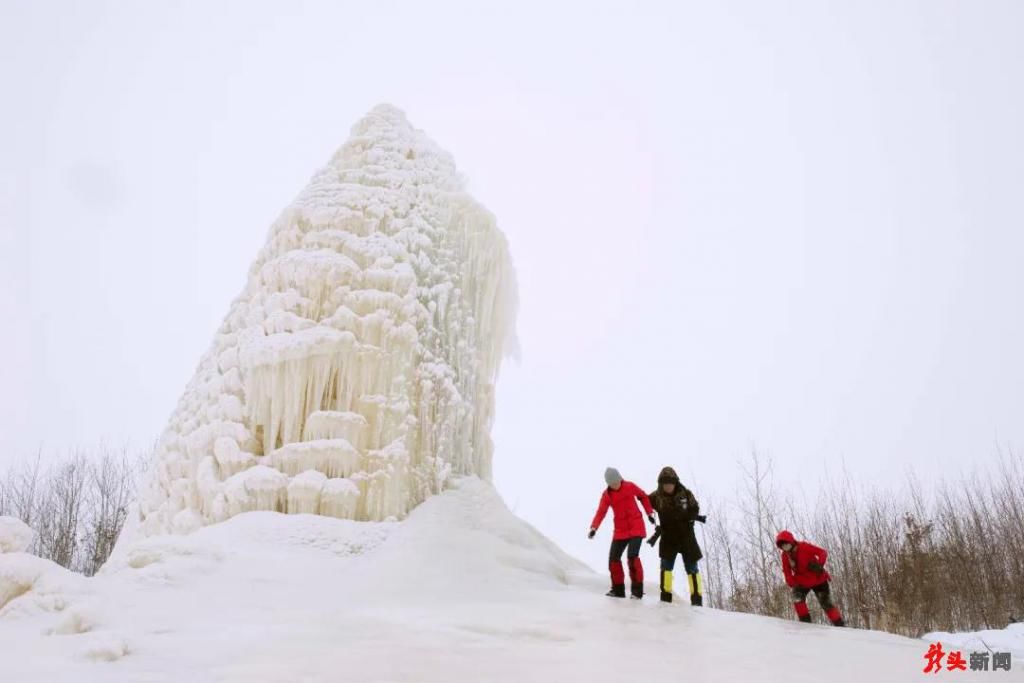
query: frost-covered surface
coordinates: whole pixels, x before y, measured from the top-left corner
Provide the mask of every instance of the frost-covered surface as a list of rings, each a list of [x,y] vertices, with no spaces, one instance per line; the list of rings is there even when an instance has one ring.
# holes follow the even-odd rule
[[[494,383],[503,354],[514,350],[515,281],[506,243],[491,214],[467,196],[452,159],[393,107],[381,104],[353,127],[351,137],[272,226],[241,295],[235,300],[160,439],[155,460],[126,535],[191,531],[247,511],[305,512],[361,520],[400,518],[430,494],[438,492],[449,473],[490,476]]]
[[[920,678],[926,642],[881,633],[826,627],[656,601],[655,552],[644,546],[649,597],[641,602],[604,598],[606,578],[579,564],[509,512],[489,484],[474,478],[453,480],[451,489],[430,498],[401,522],[358,522],[321,516],[251,512],[182,536],[152,536],[124,546],[98,576],[88,579],[68,574],[50,563],[22,554],[0,555],[0,577],[20,572],[19,585],[30,586],[0,610],[0,680],[23,683],[260,682],[405,681],[419,683],[555,681],[773,681],[796,683],[900,682]],[[986,681],[992,674],[957,672],[958,681]]]
[[[0,553],[10,553],[26,551],[32,543],[34,536],[34,531],[19,519],[8,516],[0,516]]]
[[[1005,629],[996,629],[957,633],[937,632],[927,634],[921,638],[929,642],[942,642],[945,650],[949,650],[950,646],[961,649],[966,652],[1008,651],[1013,653],[1012,670],[1024,669],[1024,623],[1009,624]]]
[[[68,571],[50,561],[24,553],[7,553],[0,556],[0,634],[0,676],[21,660],[22,654],[30,654],[33,650],[21,651],[15,647],[22,637],[47,637],[88,633],[103,612],[90,588],[88,579]],[[107,658],[101,653],[119,638],[110,632],[101,634],[99,638],[89,637],[77,639],[70,656],[88,659]]]

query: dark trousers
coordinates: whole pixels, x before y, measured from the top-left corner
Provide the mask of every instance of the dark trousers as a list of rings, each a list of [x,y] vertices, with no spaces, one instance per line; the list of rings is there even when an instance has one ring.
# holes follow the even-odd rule
[[[643,568],[638,554],[644,537],[638,536],[633,538],[613,540],[610,547],[609,556],[609,567],[613,591],[624,593],[625,574],[622,563],[622,556],[624,551],[626,552],[631,582],[631,592],[636,597],[643,597]]]
[[[843,620],[839,611],[835,606],[831,598],[829,582],[825,581],[815,586],[808,588],[797,586],[792,589],[792,593],[794,604],[794,609],[800,621],[807,622],[811,621],[809,610],[806,603],[806,598],[809,592],[813,591],[821,607],[833,624],[838,625],[843,625]]]

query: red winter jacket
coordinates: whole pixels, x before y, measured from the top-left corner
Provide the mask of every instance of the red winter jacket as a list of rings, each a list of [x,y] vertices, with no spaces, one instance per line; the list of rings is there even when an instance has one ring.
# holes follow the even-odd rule
[[[640,512],[635,501],[639,500],[648,515],[652,515],[653,511],[647,494],[632,482],[623,480],[617,491],[608,487],[602,495],[598,509],[591,524],[591,528],[596,530],[602,522],[610,505],[613,511],[614,523],[614,532],[613,539],[620,540],[629,538],[646,536],[646,529]]]
[[[783,530],[779,533],[776,540],[776,546],[787,541],[795,546],[792,552],[781,552],[781,558],[783,571],[786,583],[791,587],[811,588],[831,579],[830,575],[823,569],[821,574],[811,570],[808,566],[812,561],[824,566],[828,555],[826,550],[804,541],[797,542],[790,531]]]

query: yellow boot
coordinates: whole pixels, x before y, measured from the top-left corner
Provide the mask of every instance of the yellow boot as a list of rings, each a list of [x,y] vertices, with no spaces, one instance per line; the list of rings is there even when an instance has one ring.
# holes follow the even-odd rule
[[[661,569],[661,576],[660,586],[661,592],[661,601],[666,602],[672,602],[672,582],[673,578],[671,570]]]
[[[687,575],[690,592],[691,606],[702,606],[702,585],[700,573],[699,572]]]

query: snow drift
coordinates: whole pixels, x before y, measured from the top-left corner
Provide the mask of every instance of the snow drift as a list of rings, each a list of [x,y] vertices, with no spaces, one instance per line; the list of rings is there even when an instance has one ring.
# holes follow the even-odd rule
[[[252,266],[245,289],[233,304],[163,433],[132,524],[146,534],[190,531],[247,511],[264,510],[366,520],[400,518],[429,495],[440,491],[448,474],[490,476],[494,382],[504,353],[512,350],[515,283],[506,242],[490,214],[467,195],[451,157],[410,124],[399,109],[382,104],[355,125],[350,138],[271,227],[267,242]]]
[[[941,642],[948,649],[961,649],[965,652],[990,652],[994,651],[1011,652],[1013,656],[1011,671],[1024,667],[1024,623],[1012,623],[1003,629],[989,629],[971,632],[934,632],[923,635],[922,639],[928,642]]]
[[[246,513],[188,535],[155,535],[130,544],[94,578],[75,577],[49,562],[20,553],[0,554],[0,578],[17,575],[21,593],[0,608],[0,680],[55,683],[101,680],[110,683],[356,681],[374,682],[531,681],[784,681],[790,683],[898,682],[920,678],[927,643],[883,633],[836,628],[659,602],[650,595],[642,601],[605,598],[606,580],[569,557],[509,511],[490,484],[472,477],[452,479],[448,490],[423,502],[402,522],[360,522],[306,514]],[[980,673],[956,672],[957,681],[989,680]],[[644,562],[653,570],[656,552],[645,547]],[[656,596],[656,582],[647,589]]]
[[[24,552],[29,548],[34,537],[34,531],[19,519],[8,516],[0,516],[0,553]]]

